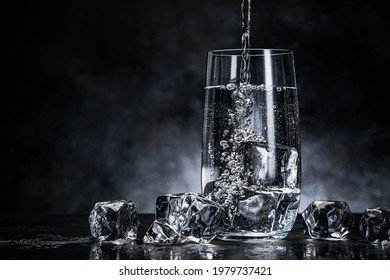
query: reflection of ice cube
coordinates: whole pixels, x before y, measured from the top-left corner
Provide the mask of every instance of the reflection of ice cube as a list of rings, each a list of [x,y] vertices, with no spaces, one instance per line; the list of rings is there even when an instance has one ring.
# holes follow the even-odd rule
[[[140,223],[136,210],[135,205],[132,201],[120,200],[113,200],[115,201],[97,202],[89,215],[89,222],[91,234],[103,241],[110,241],[120,239],[128,239],[132,240],[137,238],[137,230]]]
[[[144,242],[149,243],[182,243],[191,241],[200,243],[207,242],[215,237],[219,229],[219,223],[224,212],[221,206],[214,202],[194,193],[183,193],[179,194],[166,194],[158,197],[156,203],[156,221],[151,225],[144,238]]]
[[[304,233],[314,238],[345,238],[352,228],[354,220],[353,215],[349,206],[346,202],[340,201],[314,201],[303,211],[302,215],[304,222]]]
[[[110,242],[98,242],[93,244],[89,254],[89,260],[121,260],[138,259],[142,257],[137,249],[138,246],[136,241],[131,241],[125,240],[127,241],[122,243]]]
[[[246,148],[246,170],[253,170],[253,179],[252,184],[259,185],[266,189],[277,187],[284,188],[290,188],[292,189],[297,187],[298,171],[298,153],[295,148],[281,145],[268,145],[264,144],[260,145],[249,143]]]
[[[363,216],[360,221],[359,226],[360,233],[368,240],[374,243],[390,242],[390,209],[386,207],[380,207],[376,208],[370,208],[366,209]]]

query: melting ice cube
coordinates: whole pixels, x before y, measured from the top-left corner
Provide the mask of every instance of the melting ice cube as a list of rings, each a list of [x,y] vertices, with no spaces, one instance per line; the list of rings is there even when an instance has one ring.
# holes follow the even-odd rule
[[[201,243],[206,243],[213,239],[217,234],[219,229],[219,223],[224,212],[221,206],[214,202],[205,198],[199,194],[193,193],[182,193],[178,194],[166,194],[158,197],[156,203],[156,219],[145,234],[144,239],[144,243],[157,243],[164,244],[183,243],[191,241]]]
[[[370,208],[366,209],[360,221],[359,226],[360,233],[368,240],[374,243],[390,242],[390,209],[386,207],[379,207],[377,208]]]
[[[345,238],[349,233],[353,225],[354,221],[353,215],[349,206],[346,202],[340,201],[314,201],[303,211],[302,215],[304,222],[304,233],[313,238],[339,238],[337,239]]]
[[[90,213],[89,218],[89,223],[91,234],[95,237],[103,241],[111,241],[121,239],[129,239],[131,240],[136,239],[138,227],[140,223],[134,202],[123,200],[112,200],[114,201],[97,202]]]

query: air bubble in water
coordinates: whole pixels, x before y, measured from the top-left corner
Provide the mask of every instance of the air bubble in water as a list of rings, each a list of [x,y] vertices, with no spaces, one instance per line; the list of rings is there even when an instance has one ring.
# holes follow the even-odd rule
[[[219,147],[214,151],[209,146],[209,151],[216,152],[219,149],[219,171],[211,176],[215,176],[214,191],[210,194],[212,198],[225,207],[227,218],[224,222],[225,225],[235,227],[234,222],[245,230],[248,226],[248,222],[252,217],[256,216],[252,223],[259,221],[257,215],[261,208],[256,208],[258,203],[262,201],[268,205],[275,200],[270,199],[271,194],[266,184],[266,180],[258,177],[262,174],[267,177],[267,173],[258,171],[258,161],[267,166],[268,163],[279,159],[279,154],[268,150],[264,136],[250,129],[254,124],[252,118],[254,102],[256,102],[253,95],[259,93],[254,91],[261,91],[267,94],[272,94],[283,91],[283,87],[278,87],[271,85],[252,85],[249,83],[242,83],[239,85],[232,83],[225,85],[225,90],[229,90],[233,103],[230,108],[225,111],[228,127],[224,127],[222,131],[222,138],[219,143]],[[286,186],[294,187],[294,170],[290,168],[283,171],[284,181]],[[280,222],[275,222],[278,216],[271,207],[269,211],[261,214],[271,219],[270,224],[275,223],[278,227]],[[252,159],[253,157],[247,149],[257,146],[268,152],[265,154],[258,153],[256,159]],[[241,207],[251,207],[251,211],[244,211]],[[288,164],[291,157],[286,157],[284,164]],[[265,106],[261,104],[257,104],[260,106],[265,110]],[[264,131],[267,131],[268,127],[264,126]],[[277,109],[276,103],[272,109]],[[211,162],[211,169],[213,169],[213,162]],[[255,227],[261,227],[257,223]],[[239,214],[242,211],[244,215]],[[254,195],[255,199],[251,200]],[[245,201],[241,205],[241,201]]]
[[[229,148],[229,146],[228,141],[224,140],[221,140],[220,142],[220,146],[225,150]]]

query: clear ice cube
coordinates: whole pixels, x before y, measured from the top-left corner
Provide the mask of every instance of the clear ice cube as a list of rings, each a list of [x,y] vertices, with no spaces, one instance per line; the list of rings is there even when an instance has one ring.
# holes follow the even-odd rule
[[[206,243],[212,240],[217,234],[219,230],[219,224],[224,214],[222,207],[218,204],[196,193],[182,193],[178,194],[166,194],[158,197],[156,203],[156,219],[148,229],[144,237],[144,243],[168,244],[192,242],[202,243]]]
[[[298,153],[295,148],[281,145],[271,145],[263,144],[247,143],[245,156],[245,170],[250,170],[253,175],[251,179],[251,184],[261,186],[262,190],[278,188],[286,188],[293,189],[297,187],[298,173]]]
[[[170,244],[181,243],[179,239],[180,235],[175,228],[171,226],[167,220],[159,218],[154,221],[147,231],[143,239],[144,243]]]
[[[370,208],[366,209],[360,221],[359,226],[359,231],[365,238],[371,242],[375,243],[390,242],[390,209],[386,207],[380,207],[376,208]]]
[[[238,198],[237,205],[237,213],[232,221],[224,219],[224,227],[229,231],[247,231],[253,233],[257,233],[265,235],[274,232],[282,231],[289,232],[293,227],[298,210],[300,193],[290,192],[289,193],[264,191],[246,191]]]
[[[123,200],[112,200],[114,201],[97,202],[90,213],[89,218],[89,223],[91,234],[102,241],[112,241],[120,239],[125,239],[132,240],[136,239],[138,227],[140,223],[134,202]]]
[[[238,203],[238,208],[239,214],[234,221],[233,225],[241,230],[258,231],[260,226],[265,227],[263,226],[269,222],[267,221],[274,221],[275,214],[275,210],[278,202],[274,195],[265,193],[254,193],[240,199]]]
[[[334,238],[339,239],[346,238],[352,228],[354,221],[353,215],[349,206],[346,202],[340,201],[314,201],[303,211],[302,215],[304,222],[304,233],[313,238]]]

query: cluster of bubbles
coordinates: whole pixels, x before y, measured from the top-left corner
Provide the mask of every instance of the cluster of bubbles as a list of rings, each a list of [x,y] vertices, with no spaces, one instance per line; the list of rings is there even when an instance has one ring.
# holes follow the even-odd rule
[[[250,183],[253,176],[253,166],[246,167],[245,158],[245,145],[266,143],[263,135],[257,135],[254,131],[250,129],[251,123],[251,119],[247,117],[252,113],[253,107],[253,98],[252,93],[254,90],[265,89],[265,85],[256,86],[248,84],[244,84],[237,87],[234,83],[222,87],[232,92],[233,101],[233,107],[227,110],[229,129],[224,130],[222,139],[219,144],[221,147],[220,161],[222,169],[220,175],[214,183],[214,189],[211,194],[211,199],[218,202],[224,207],[229,221],[232,225],[234,219],[239,213],[237,206],[239,197],[243,196],[246,190],[254,190],[259,188],[259,186],[251,186]]]

